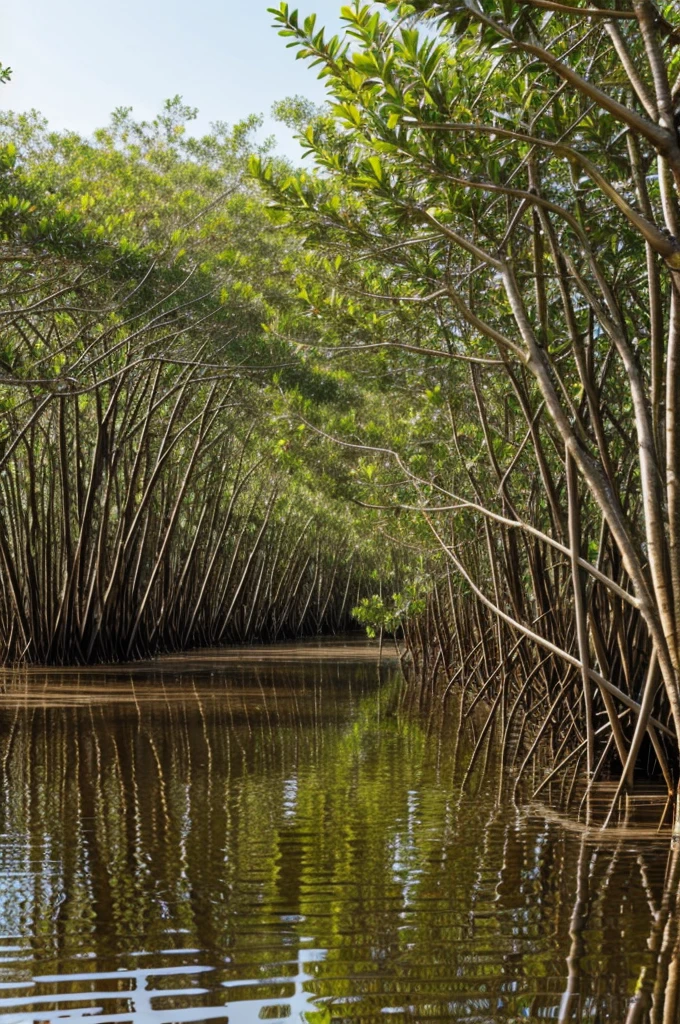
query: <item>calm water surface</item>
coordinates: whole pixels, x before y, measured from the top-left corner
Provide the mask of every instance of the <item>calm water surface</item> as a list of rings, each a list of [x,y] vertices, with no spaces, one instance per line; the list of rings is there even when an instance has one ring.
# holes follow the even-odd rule
[[[648,940],[669,951],[656,984],[672,988],[674,923],[664,918],[664,879],[669,869],[669,843],[652,835],[600,838],[500,800],[492,770],[462,788],[453,734],[398,708],[399,680],[393,666],[376,667],[373,652],[353,647],[165,660],[150,670],[39,674],[8,678],[0,699],[0,1017],[7,1021],[179,1022],[330,1021],[622,1021],[641,972],[650,988],[656,977]]]

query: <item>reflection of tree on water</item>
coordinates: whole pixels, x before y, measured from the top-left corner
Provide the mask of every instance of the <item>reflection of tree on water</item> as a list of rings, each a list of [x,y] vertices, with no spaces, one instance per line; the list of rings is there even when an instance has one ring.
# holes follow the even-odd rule
[[[626,1019],[626,1024],[636,1024],[648,1020],[653,1024],[671,1024],[678,1020],[679,1000],[678,984],[680,976],[680,952],[678,922],[678,888],[680,884],[680,844],[676,841],[672,846],[669,854],[662,896],[658,904],[652,908],[653,922],[648,941],[650,957],[648,963],[643,966],[636,987],[636,992]]]
[[[478,736],[456,751],[453,736],[397,708],[398,683],[387,676],[376,690],[374,666],[326,666],[314,662],[286,671],[253,667],[228,677],[165,679],[163,686],[118,681],[127,696],[113,703],[75,699],[71,675],[66,705],[25,699],[4,711],[0,813],[0,929],[10,950],[3,954],[1,1013],[52,1020],[61,1012],[77,1019],[99,1006],[107,1019],[176,1021],[223,1018],[238,1022],[319,1013],[318,1019],[365,1020],[388,1010],[393,1018],[504,1021],[554,1019],[594,1022],[599,1019],[665,1024],[675,1019],[678,966],[676,899],[680,870],[677,850],[667,860],[663,840],[593,838],[499,801],[491,751],[485,780],[482,756],[463,789],[451,780],[461,779]],[[636,983],[640,994],[628,1010]]]

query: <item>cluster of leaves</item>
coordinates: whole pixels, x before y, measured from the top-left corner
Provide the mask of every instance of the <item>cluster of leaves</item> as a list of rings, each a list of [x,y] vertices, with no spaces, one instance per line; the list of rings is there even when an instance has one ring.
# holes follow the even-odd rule
[[[409,620],[425,613],[428,588],[431,587],[431,579],[422,578],[409,581],[403,593],[392,593],[388,599],[374,594],[363,598],[353,610],[353,614],[357,621],[364,626],[369,637],[374,638],[384,632],[393,635],[400,633]]]

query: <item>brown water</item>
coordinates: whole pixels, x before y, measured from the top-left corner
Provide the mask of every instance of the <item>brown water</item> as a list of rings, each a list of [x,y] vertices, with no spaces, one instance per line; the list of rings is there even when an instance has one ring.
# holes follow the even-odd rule
[[[622,1021],[641,972],[646,969],[648,989],[658,980],[657,1010],[673,981],[675,932],[664,916],[664,881],[669,865],[669,840],[627,832],[606,838],[498,799],[493,770],[474,778],[461,794],[454,735],[398,708],[399,680],[393,665],[377,669],[374,652],[356,648],[237,653],[227,657],[173,659],[131,672],[43,673],[7,678],[0,700],[0,1014],[7,1021],[179,1022],[332,1021]],[[658,956],[647,948],[650,935],[669,968],[655,974]]]

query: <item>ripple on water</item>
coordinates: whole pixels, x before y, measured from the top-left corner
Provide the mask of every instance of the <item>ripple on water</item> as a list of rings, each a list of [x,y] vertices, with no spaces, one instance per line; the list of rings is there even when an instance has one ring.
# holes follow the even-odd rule
[[[247,661],[200,656],[170,660],[150,671],[66,673],[26,675],[0,699],[0,1022],[128,1021],[142,1024],[223,1020],[238,1024],[260,1020],[309,1022],[420,1021],[514,1022],[556,1019],[571,993],[570,1020],[620,1022],[648,953],[647,941],[662,898],[669,849],[654,833],[608,839],[573,829],[540,807],[520,811],[497,799],[496,781],[475,777],[463,793],[455,782],[461,755],[450,732],[398,711],[399,679],[389,665],[379,673],[368,650],[347,648],[321,659],[318,651],[279,662],[268,652],[250,652]]]

